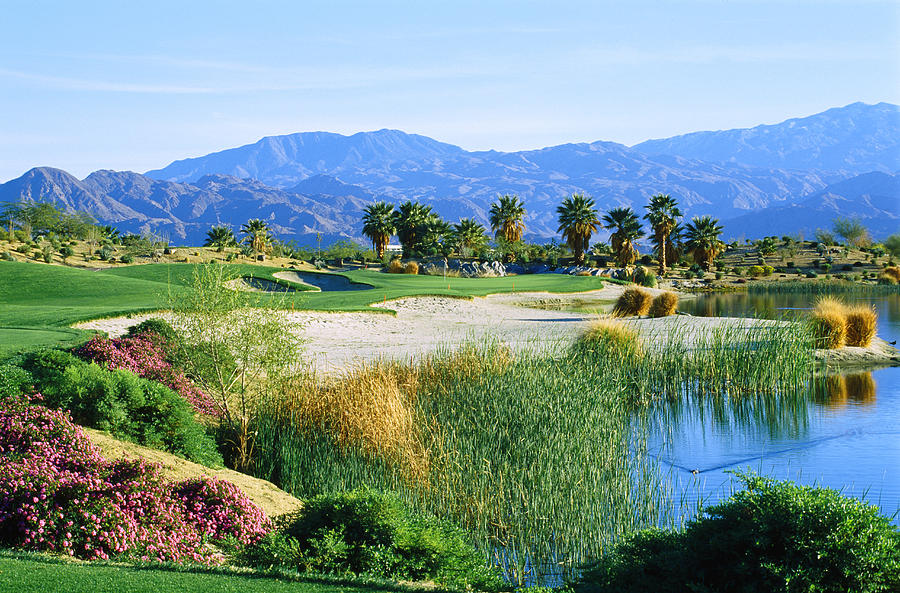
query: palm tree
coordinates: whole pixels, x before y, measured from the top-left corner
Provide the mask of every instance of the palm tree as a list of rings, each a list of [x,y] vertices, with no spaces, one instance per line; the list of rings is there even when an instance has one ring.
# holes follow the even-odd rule
[[[217,247],[220,251],[225,248],[237,245],[237,242],[232,229],[226,226],[213,226],[207,233],[207,238],[204,244],[207,247]]]
[[[498,196],[498,201],[491,204],[489,219],[492,231],[497,238],[502,238],[506,241],[512,243],[521,240],[525,227],[523,220],[526,212],[523,202],[515,195],[508,195]]]
[[[634,262],[637,255],[637,251],[634,245],[634,241],[645,235],[638,218],[634,211],[628,207],[618,207],[609,211],[602,219],[607,229],[615,229],[610,238],[612,250],[619,265],[628,265]]]
[[[665,258],[667,266],[673,266],[678,262],[683,252],[682,235],[684,228],[679,222],[672,229],[666,239],[665,246]]]
[[[685,228],[686,250],[691,253],[696,263],[700,264],[706,271],[710,270],[716,256],[724,250],[725,245],[719,238],[723,230],[722,226],[718,225],[718,219],[714,219],[709,216],[695,217]]]
[[[422,225],[421,234],[421,240],[418,248],[421,253],[431,256],[440,254],[447,255],[448,247],[449,242],[447,240],[452,238],[453,231],[453,227],[433,212],[430,218]]]
[[[581,194],[573,194],[570,198],[566,198],[557,209],[559,224],[558,232],[561,232],[568,245],[574,252],[576,266],[584,263],[585,257],[584,253],[589,244],[590,237],[600,223],[597,211],[594,207],[594,200]]]
[[[383,258],[385,247],[389,242],[391,236],[396,232],[394,214],[394,205],[382,201],[365,207],[362,220],[363,224],[362,233],[371,240],[378,259]]]
[[[403,249],[404,254],[407,258],[416,250],[424,237],[425,225],[437,216],[430,206],[408,200],[400,205],[393,215],[395,229]]]
[[[270,230],[267,223],[259,219],[251,219],[241,227],[240,232],[245,236],[243,241],[248,243],[253,251],[261,253],[265,253],[269,246],[271,238],[269,234]]]
[[[653,241],[656,247],[659,264],[659,276],[666,274],[667,257],[667,245],[671,232],[677,225],[682,216],[675,199],[666,194],[658,194],[653,196],[646,207],[648,211],[644,217],[650,224],[653,231]]]
[[[461,255],[467,256],[474,252],[479,250],[485,246],[487,242],[487,238],[485,234],[485,227],[472,218],[463,218],[457,223],[453,225],[453,237],[457,252]]]

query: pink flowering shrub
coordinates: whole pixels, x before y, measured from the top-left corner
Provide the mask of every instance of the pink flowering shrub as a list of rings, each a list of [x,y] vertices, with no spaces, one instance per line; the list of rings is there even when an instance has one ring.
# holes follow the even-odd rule
[[[0,544],[31,550],[63,553],[85,559],[117,558],[150,561],[194,562],[212,564],[221,560],[220,554],[204,543],[231,536],[245,543],[255,542],[271,530],[271,523],[262,511],[232,484],[217,480],[198,479],[172,484],[161,478],[159,466],[140,460],[106,461],[66,412],[39,406],[40,395],[0,398]]]
[[[183,397],[200,413],[218,417],[221,411],[214,399],[200,389],[187,377],[166,360],[167,341],[159,335],[151,333],[141,333],[136,335],[113,339],[96,336],[73,352],[82,359],[95,362],[109,369],[124,369],[144,378],[162,383]]]

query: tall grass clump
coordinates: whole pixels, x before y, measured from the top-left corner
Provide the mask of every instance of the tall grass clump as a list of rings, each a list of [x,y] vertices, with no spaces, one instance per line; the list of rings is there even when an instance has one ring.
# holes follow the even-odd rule
[[[847,329],[846,309],[843,303],[833,298],[821,298],[816,304],[810,315],[810,324],[816,343],[817,348],[824,349],[837,349],[846,345]]]
[[[631,316],[639,316],[646,315],[650,308],[653,298],[649,292],[640,288],[634,287],[627,287],[619,297],[616,302],[613,309],[613,314],[620,317]]]
[[[413,261],[409,261],[404,267],[403,272],[404,274],[408,274],[415,275],[419,273],[419,266],[417,262]]]
[[[590,326],[578,340],[575,347],[583,353],[587,353],[594,356],[601,355],[611,359],[630,360],[633,364],[644,355],[644,349],[636,331],[617,321],[607,318],[598,318],[591,322]]]
[[[890,266],[883,269],[878,278],[879,283],[885,285],[897,285],[900,281],[900,267],[896,266]]]
[[[674,315],[677,309],[678,297],[675,293],[667,291],[658,295],[654,298],[648,311],[648,316],[655,318],[664,317]]]
[[[632,476],[650,474],[630,451],[625,401],[626,386],[620,375],[620,360],[587,357],[572,350],[557,349],[552,353],[512,353],[498,344],[480,344],[452,352],[444,351],[411,364],[383,363],[351,373],[331,383],[306,384],[307,394],[288,393],[267,403],[258,415],[256,472],[303,498],[366,487],[395,492],[412,508],[448,519],[470,532],[487,559],[515,582],[540,582],[541,574],[573,574],[580,563],[598,556],[621,535],[641,525],[656,524],[659,519],[658,488],[634,481]],[[394,404],[362,403],[366,398]],[[380,406],[372,416],[363,411]],[[402,436],[383,434],[392,429]]]
[[[870,346],[876,334],[877,328],[877,314],[874,308],[869,306],[860,305],[847,308],[845,316],[847,329],[846,338],[846,345],[866,348]]]
[[[399,274],[404,273],[404,265],[400,259],[394,259],[390,261],[387,267],[387,273]]]

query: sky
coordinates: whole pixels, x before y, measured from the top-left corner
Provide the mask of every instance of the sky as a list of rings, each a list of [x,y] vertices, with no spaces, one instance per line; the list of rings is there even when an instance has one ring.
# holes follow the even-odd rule
[[[699,0],[691,2],[444,1],[374,2],[311,1],[123,2],[3,0],[0,10],[0,182],[15,178],[34,166],[60,167],[81,178],[98,169],[146,171],[179,159],[251,143],[264,136],[319,130],[346,134],[386,128],[421,134],[471,150],[523,150],[571,142],[606,140],[627,144],[699,130],[728,129],[782,121],[858,101],[900,103],[900,1],[831,1]]]

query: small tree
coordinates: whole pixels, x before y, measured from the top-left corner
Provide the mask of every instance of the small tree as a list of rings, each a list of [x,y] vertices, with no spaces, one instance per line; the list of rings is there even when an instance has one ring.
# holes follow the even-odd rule
[[[836,218],[833,222],[834,233],[843,238],[847,244],[858,247],[868,244],[868,231],[858,218]]]
[[[260,401],[286,375],[296,370],[300,360],[302,339],[298,336],[299,329],[280,302],[268,300],[267,296],[235,290],[230,284],[235,279],[226,266],[213,263],[197,266],[188,288],[170,293],[173,323],[185,346],[186,354],[181,357],[187,373],[210,395],[216,399],[221,413],[221,429],[232,449],[235,467],[244,470],[250,465],[253,452],[253,440],[250,428]]]
[[[887,237],[883,243],[884,249],[891,257],[895,257],[900,258],[900,234],[894,234]]]

